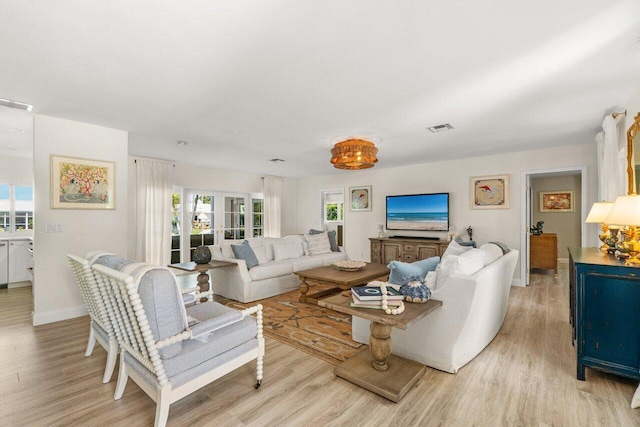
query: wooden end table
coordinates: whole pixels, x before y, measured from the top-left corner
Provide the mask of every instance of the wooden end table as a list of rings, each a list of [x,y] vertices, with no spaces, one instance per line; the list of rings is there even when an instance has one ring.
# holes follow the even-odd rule
[[[169,267],[185,271],[194,272],[196,271],[200,273],[197,278],[197,285],[199,288],[200,292],[204,292],[209,291],[211,287],[208,272],[210,269],[235,265],[234,263],[225,261],[213,260],[206,264],[197,264],[194,262],[168,264]],[[199,302],[206,302],[207,298],[203,297]]]
[[[382,310],[355,308],[350,306],[351,296],[345,292],[344,294],[334,296],[319,301],[318,305],[346,314],[363,318],[371,321],[369,349],[365,348],[338,366],[334,370],[335,375],[382,396],[394,402],[398,402],[424,374],[426,366],[399,356],[391,354],[391,327],[404,329],[431,313],[442,305],[442,301],[431,299],[422,304],[405,303],[405,311],[399,315],[387,315]]]
[[[363,269],[355,271],[343,271],[334,266],[324,266],[296,272],[300,279],[300,283],[299,288],[300,292],[299,301],[306,303],[318,303],[319,299],[343,290],[349,289],[353,286],[361,285],[377,279],[385,281],[389,274],[389,270],[386,266],[381,264],[367,263]],[[331,285],[335,287],[309,295],[308,293],[310,286],[315,284],[326,285]]]

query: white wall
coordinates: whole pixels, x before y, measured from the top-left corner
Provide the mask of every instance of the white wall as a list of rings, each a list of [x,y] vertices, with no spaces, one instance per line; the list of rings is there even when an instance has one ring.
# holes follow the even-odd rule
[[[33,159],[29,158],[2,156],[0,156],[0,184],[6,184],[25,185],[32,186],[34,181],[33,168]],[[30,237],[34,235],[32,229],[18,232],[3,234],[6,238],[9,235],[29,236]]]
[[[87,314],[66,256],[69,252],[84,256],[89,250],[102,250],[125,255],[127,248],[127,159],[128,136],[127,132],[39,115],[35,115],[34,125],[34,168],[36,225],[34,240],[34,326]],[[115,182],[116,210],[71,210],[50,208],[50,154],[55,154],[115,162]],[[61,223],[63,231],[59,233],[44,233],[45,223]]]
[[[229,192],[252,193],[262,193],[263,189],[262,180],[262,174],[251,173],[231,170],[201,167],[179,162],[175,162],[173,185],[190,189]],[[295,202],[295,191],[296,185],[295,180],[284,178],[282,194],[282,236],[293,233],[294,228]],[[129,157],[129,182],[128,186],[129,200],[129,229],[134,236],[136,225],[135,214],[136,192],[136,180],[135,157]],[[128,257],[133,259],[135,250],[135,242],[131,239],[128,245]]]
[[[345,247],[350,258],[370,261],[370,243],[368,238],[377,236],[377,224],[385,224],[385,196],[390,195],[441,192],[450,192],[450,220],[458,235],[466,238],[466,228],[472,225],[475,240],[480,244],[490,241],[502,241],[512,248],[519,249],[522,228],[520,198],[522,187],[520,180],[522,171],[587,165],[588,194],[584,195],[589,206],[595,201],[597,190],[596,155],[594,143],[534,151],[521,152],[432,163],[395,168],[364,170],[299,180],[297,184],[296,218],[295,231],[299,233],[320,225],[320,192],[325,189],[344,188],[360,185],[372,185],[372,212],[351,212],[347,206],[345,214]],[[498,210],[470,210],[469,185],[470,177],[497,174],[510,174],[510,209]],[[447,233],[421,233],[425,236],[437,236],[445,239]],[[587,231],[595,237],[596,229]],[[409,231],[395,234],[410,235]],[[516,278],[519,274],[519,266],[516,270]],[[382,150],[378,156],[385,156]]]

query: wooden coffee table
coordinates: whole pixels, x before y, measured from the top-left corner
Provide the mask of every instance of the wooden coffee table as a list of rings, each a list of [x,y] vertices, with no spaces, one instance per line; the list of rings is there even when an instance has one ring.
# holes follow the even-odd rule
[[[386,266],[381,264],[367,263],[363,269],[355,271],[343,271],[334,266],[324,266],[296,272],[300,279],[300,294],[299,301],[307,303],[318,303],[319,299],[343,290],[349,289],[353,286],[361,285],[377,279],[385,281],[389,274],[389,270]],[[335,287],[308,296],[309,287],[314,284],[327,285],[331,285]]]
[[[355,308],[350,306],[351,297],[346,295],[336,295],[318,302],[319,305],[342,313],[363,318],[371,321],[369,347],[364,349],[338,366],[334,370],[335,375],[395,402],[399,401],[423,375],[425,371],[425,366],[421,364],[396,355],[391,354],[391,327],[405,329],[441,306],[443,301],[431,299],[422,304],[405,303],[405,311],[399,315],[387,315],[382,310]]]

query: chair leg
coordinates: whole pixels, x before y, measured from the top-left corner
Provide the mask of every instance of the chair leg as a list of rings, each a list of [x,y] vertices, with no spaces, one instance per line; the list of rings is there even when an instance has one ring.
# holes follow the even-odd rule
[[[165,427],[168,419],[169,409],[170,405],[169,392],[170,385],[168,388],[166,385],[158,390],[156,405],[157,403],[154,427]]]
[[[263,376],[263,356],[264,355],[260,354],[257,359],[257,370],[256,374],[257,378],[257,381],[254,387],[255,389],[259,388],[262,382]]]
[[[107,361],[103,378],[102,382],[106,383],[110,382],[115,366],[118,355],[118,345],[116,339],[109,339],[109,346],[108,350]]]
[[[94,333],[93,324],[93,320],[90,324],[90,329],[89,336],[85,353],[85,357],[91,356],[92,353],[96,342],[96,339]]]
[[[114,400],[119,400],[123,395],[126,384],[128,379],[128,375],[126,371],[126,367],[124,361],[124,350],[120,354],[120,360],[119,373],[117,381],[115,394],[114,396]]]

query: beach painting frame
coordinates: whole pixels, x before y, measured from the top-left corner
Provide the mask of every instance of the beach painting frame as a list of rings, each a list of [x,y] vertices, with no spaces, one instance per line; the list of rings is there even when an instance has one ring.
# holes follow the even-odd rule
[[[510,200],[509,196],[510,190],[508,173],[501,175],[470,177],[470,195],[471,209],[510,209]]]
[[[51,155],[51,209],[96,209],[111,210],[115,209],[115,163],[107,161],[70,157],[59,155]]]
[[[372,211],[372,205],[371,201],[372,195],[372,186],[349,187],[349,198],[350,210],[353,212]]]
[[[571,190],[563,190],[559,191],[539,191],[540,197],[540,212],[557,212],[561,213],[566,212],[574,212],[574,192]]]

